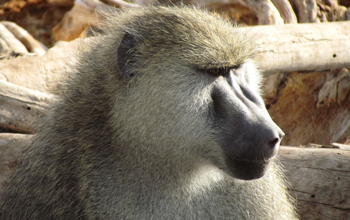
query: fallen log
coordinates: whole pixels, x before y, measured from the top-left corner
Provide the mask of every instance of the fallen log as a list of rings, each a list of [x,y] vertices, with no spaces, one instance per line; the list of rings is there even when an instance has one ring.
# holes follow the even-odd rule
[[[32,90],[22,87],[0,80],[0,127],[11,130],[23,133],[33,133],[35,130],[35,123],[38,118],[42,117],[45,113],[45,109],[55,100],[55,96],[51,94],[47,94],[37,91]]]
[[[350,151],[337,149],[313,148],[287,147],[281,147],[279,152],[280,160],[285,168],[285,173],[291,184],[292,197],[296,198],[297,208],[300,215],[300,219],[310,220],[329,219],[350,219]]]
[[[256,35],[256,44],[260,49],[254,59],[262,71],[266,74],[274,73],[280,71],[284,72],[295,71],[318,71],[341,68],[343,67],[350,68],[350,31],[350,21],[345,22],[320,23],[306,24],[295,24],[259,26],[254,27],[252,30]]]

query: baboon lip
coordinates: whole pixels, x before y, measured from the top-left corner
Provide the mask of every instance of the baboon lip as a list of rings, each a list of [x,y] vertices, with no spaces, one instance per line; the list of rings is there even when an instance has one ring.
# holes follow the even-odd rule
[[[237,158],[228,156],[226,159],[227,167],[229,171],[229,174],[236,178],[244,180],[251,180],[261,178],[266,173],[268,168],[270,165],[271,160],[273,160],[274,156],[269,158],[257,159]]]
[[[233,160],[241,162],[253,163],[260,164],[264,164],[268,163],[273,160],[276,156],[274,154],[274,156],[266,158],[258,159],[251,159],[243,158],[229,157]]]

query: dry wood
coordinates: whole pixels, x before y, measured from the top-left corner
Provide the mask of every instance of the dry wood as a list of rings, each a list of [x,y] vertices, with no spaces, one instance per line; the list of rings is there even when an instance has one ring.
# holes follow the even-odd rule
[[[22,87],[0,80],[0,127],[24,133],[33,133],[35,129],[35,124],[36,120],[44,114],[46,108],[55,100],[55,95],[47,94],[32,90]]]
[[[97,25],[98,21],[101,17],[101,13],[97,12],[106,12],[106,13],[114,11],[112,6],[106,4],[100,1],[96,0],[76,0],[73,7],[70,11],[66,13],[60,23],[55,26],[52,30],[53,37],[57,41],[71,41],[75,39],[83,36],[84,31],[88,29],[92,25]]]
[[[0,23],[0,39],[3,43],[5,45],[11,50],[17,53],[28,53],[28,52],[25,46],[9,31],[4,25]],[[3,52],[11,52],[9,51],[2,51],[0,47],[0,53]]]
[[[80,47],[81,41],[86,41],[84,40],[78,39],[71,42],[59,42],[53,47],[48,50],[44,55],[40,56],[19,57],[15,59],[3,60],[0,63],[0,79],[21,86],[31,89],[56,94],[61,92],[62,88],[61,88],[65,81],[67,74],[72,72],[72,67],[77,61],[79,53],[85,49]]]
[[[334,146],[340,149],[345,150],[350,150],[350,145],[343,144],[337,143],[332,143],[331,146]]]
[[[279,11],[276,8],[273,3],[269,0],[262,0],[258,1],[254,0],[240,0],[239,2],[243,5],[253,10],[258,18],[259,22],[259,25],[276,24],[283,24],[284,22],[280,15]]]
[[[47,50],[47,48],[40,43],[40,42],[35,39],[25,30],[16,24],[12,22],[2,21],[1,24],[5,26],[23,45],[27,48],[29,52],[31,52],[35,53],[39,55],[44,55]]]
[[[270,103],[269,112],[274,120],[287,135],[282,141],[283,145],[295,146],[304,145],[309,143],[324,144],[329,144],[334,142],[343,143],[350,138],[350,95],[347,95],[345,99],[341,101],[345,94],[350,94],[350,74],[348,73],[348,78],[343,78],[339,71],[328,71],[323,73],[319,72],[313,72],[306,74],[292,72],[285,74],[280,74],[285,77],[283,86],[283,90],[278,92],[278,98],[276,102]]]
[[[330,219],[350,219],[350,151],[346,150],[332,149],[285,147],[281,147],[279,152],[280,160],[284,166],[286,175],[291,182],[292,194],[297,200],[297,206],[301,219],[309,220]]]
[[[299,23],[316,23],[320,22],[319,18],[317,16],[317,7],[316,0],[290,0],[296,9],[298,13],[297,15]]]
[[[287,0],[272,0],[273,3],[281,15],[284,21],[284,23],[290,23],[295,24],[297,23],[297,19],[292,7],[289,1]]]
[[[109,5],[111,5],[122,9],[127,8],[136,7],[140,7],[140,5],[130,3],[120,0],[100,0],[103,2]]]
[[[345,67],[350,68],[350,31],[350,21],[345,22],[322,23],[306,24],[292,24],[268,26],[256,26],[252,31],[257,34],[256,43],[259,47],[260,52],[256,55],[255,60],[260,68],[267,74],[282,71],[313,71],[333,69]]]
[[[326,106],[329,107],[334,103],[337,103],[339,106],[343,103],[347,96],[349,92],[350,88],[350,73],[348,69],[344,68],[339,71],[339,73],[335,76],[331,74],[328,74],[327,77],[326,81],[320,90],[318,94],[318,99],[317,106],[318,108]]]

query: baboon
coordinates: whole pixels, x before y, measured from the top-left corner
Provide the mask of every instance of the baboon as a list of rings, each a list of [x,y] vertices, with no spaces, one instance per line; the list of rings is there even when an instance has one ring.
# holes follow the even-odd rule
[[[102,29],[81,46],[84,48],[59,101],[50,109],[38,127],[36,136],[31,142],[6,191],[2,196],[1,220],[16,219],[189,219],[292,219],[296,217],[292,202],[288,195],[281,170],[275,159],[283,133],[271,119],[259,94],[260,75],[251,60],[255,48],[251,31],[236,27],[218,17],[192,7],[178,6],[167,7],[151,6],[108,15]]]

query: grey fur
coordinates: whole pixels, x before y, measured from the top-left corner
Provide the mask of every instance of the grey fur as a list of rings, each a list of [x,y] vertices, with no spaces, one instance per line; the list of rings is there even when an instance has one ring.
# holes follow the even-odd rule
[[[278,165],[273,159],[283,134],[270,118],[259,95],[260,76],[250,59],[254,51],[250,33],[233,27],[229,23],[200,10],[183,7],[147,7],[108,16],[102,32],[85,45],[78,65],[60,101],[48,112],[7,190],[2,196],[1,219],[201,219],[296,219],[295,212]],[[261,159],[269,166],[261,172],[251,168],[252,175],[244,174],[245,167],[228,167],[226,155],[241,162],[251,163]],[[224,67],[232,67],[229,75],[213,75],[214,71]],[[244,148],[249,148],[247,156]],[[241,180],[240,176],[250,181]]]

